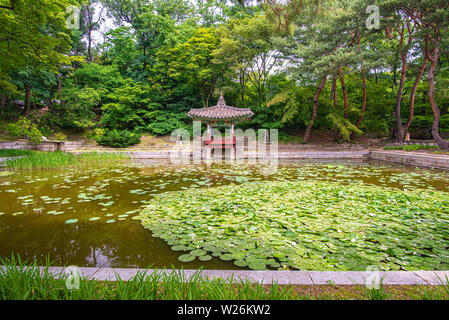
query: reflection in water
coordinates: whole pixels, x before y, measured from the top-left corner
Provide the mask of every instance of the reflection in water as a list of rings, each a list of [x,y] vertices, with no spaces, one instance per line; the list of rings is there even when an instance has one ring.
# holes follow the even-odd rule
[[[266,180],[292,180],[315,179],[340,182],[346,184],[356,182],[403,189],[419,188],[449,192],[449,174],[444,172],[414,169],[375,163],[335,161],[318,161],[311,164],[305,161],[283,162],[275,174],[268,176],[261,174],[260,166],[214,164],[208,169],[206,165],[168,166],[160,163],[139,161],[139,165],[122,165],[106,168],[92,168],[79,171],[74,169],[62,170],[23,171],[7,177],[0,177],[0,257],[10,257],[12,253],[18,253],[22,258],[31,259],[36,258],[42,264],[48,256],[56,265],[68,265],[110,267],[171,267],[219,269],[237,269],[232,262],[225,262],[216,258],[206,262],[196,261],[182,264],[177,258],[183,253],[171,251],[169,246],[161,239],[152,237],[151,232],[143,228],[139,221],[132,220],[142,206],[155,194],[192,188],[209,188],[227,184]],[[77,223],[65,223],[71,219],[77,219]]]

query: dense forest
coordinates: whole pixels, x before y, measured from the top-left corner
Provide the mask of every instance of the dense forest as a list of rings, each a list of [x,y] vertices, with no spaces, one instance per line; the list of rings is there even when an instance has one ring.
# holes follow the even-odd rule
[[[38,142],[45,136],[63,137],[63,132],[76,132],[105,144],[122,141],[123,145],[137,143],[141,134],[167,135],[177,128],[191,128],[191,120],[185,115],[189,109],[214,106],[222,91],[228,105],[251,109],[256,115],[249,121],[241,124],[242,128],[277,128],[282,142],[299,135],[306,144],[315,130],[326,132],[339,142],[345,142],[364,134],[404,141],[407,132],[416,139],[433,139],[442,149],[449,149],[449,32],[449,2],[445,0],[291,0],[287,1],[201,0],[0,0],[0,129],[11,136],[25,138]]]

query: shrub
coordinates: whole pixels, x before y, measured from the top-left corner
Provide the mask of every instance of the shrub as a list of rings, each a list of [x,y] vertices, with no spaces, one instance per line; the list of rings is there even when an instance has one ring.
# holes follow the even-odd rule
[[[138,144],[140,141],[141,135],[127,130],[119,130],[113,129],[115,130],[109,130],[104,132],[97,141],[101,145],[113,147],[126,147],[132,145]]]
[[[446,115],[441,116],[440,121],[440,127],[441,131],[449,131],[449,114],[444,114]]]
[[[161,113],[153,120],[155,121],[147,125],[145,129],[151,133],[158,136],[168,135],[172,132],[177,129],[186,129],[188,128],[183,121],[187,117],[183,114],[165,113]]]
[[[61,132],[56,132],[58,133],[54,134],[55,139],[58,140],[65,140],[67,139],[67,135],[65,135],[65,134]]]
[[[411,145],[393,146],[385,147],[384,150],[399,150],[408,151],[425,150],[440,149],[440,147],[439,146],[431,145],[424,145],[414,144],[416,145]]]
[[[38,144],[42,142],[42,133],[36,126],[36,125],[31,122],[31,120],[24,117],[21,117],[17,122],[8,124],[6,127],[6,132],[14,138],[28,138],[33,144]]]

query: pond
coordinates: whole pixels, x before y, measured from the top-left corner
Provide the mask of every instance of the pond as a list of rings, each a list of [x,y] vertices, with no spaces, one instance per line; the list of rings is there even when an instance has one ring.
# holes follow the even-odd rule
[[[276,173],[265,175],[259,165],[233,165],[217,163],[210,165],[169,165],[165,163],[134,163],[98,168],[30,171],[21,171],[0,178],[0,257],[7,258],[13,253],[18,254],[24,259],[36,259],[42,265],[48,255],[55,265],[68,265],[106,267],[161,267],[221,269],[249,269],[277,268],[317,270],[362,270],[368,262],[379,262],[382,269],[392,270],[413,269],[449,269],[449,210],[444,198],[449,199],[449,173],[373,162],[280,162]],[[259,201],[276,201],[276,209],[281,217],[285,212],[295,215],[293,220],[287,216],[283,229],[277,244],[284,247],[283,239],[295,247],[295,256],[285,258],[289,253],[273,256],[268,254],[265,244],[246,246],[239,237],[250,235],[249,229],[235,230],[229,220],[230,214],[225,211],[221,222],[227,228],[223,243],[231,238],[234,251],[211,249],[212,257],[207,252],[207,243],[218,240],[207,236],[208,228],[201,241],[186,241],[185,237],[196,226],[201,227],[202,215],[196,213],[189,217],[190,212],[203,212],[209,210],[200,204],[192,211],[192,200],[202,196],[218,202],[222,207],[227,208],[227,195],[234,199],[249,190],[245,196],[259,206],[264,207]],[[327,208],[335,208],[335,212],[328,212],[311,198],[299,200],[291,195],[294,191],[303,195],[312,190],[323,193],[323,198],[336,194],[336,189],[327,190],[329,186],[337,188],[339,193],[350,188],[363,193],[362,200],[371,206],[364,209],[367,217],[379,213],[386,203],[398,203],[414,189],[420,190],[426,202],[421,203],[413,197],[399,206],[400,216],[391,218],[391,224],[401,237],[394,246],[383,243],[389,229],[381,230],[388,222],[375,218],[362,227],[346,215],[358,216],[361,212],[351,212],[351,203],[343,203],[334,195]],[[247,249],[259,258],[245,261],[237,256]],[[269,186],[293,190],[272,199],[266,197],[278,193]],[[184,214],[182,219],[167,227],[168,217],[178,213]],[[356,253],[360,263],[356,265],[345,260]],[[276,231],[280,229],[276,216],[270,223]],[[323,212],[323,218],[310,222],[316,212]],[[373,259],[361,260],[365,251],[373,254]],[[248,204],[241,213],[247,218],[251,209]],[[310,215],[301,220],[297,213],[309,211]],[[417,223],[422,226],[422,230],[408,231]],[[352,206],[361,207],[359,194]],[[142,206],[148,206],[146,213],[139,217]],[[288,207],[301,200],[305,206]],[[312,193],[306,196],[321,198],[320,194]],[[277,234],[262,233],[271,239]],[[298,229],[298,222],[304,226],[304,232]],[[400,246],[400,242],[407,243],[408,249]],[[314,267],[313,263],[321,260],[327,263],[320,263]],[[378,200],[380,192],[386,200]],[[378,226],[373,230],[368,230],[369,226]],[[175,237],[176,232],[184,237]]]

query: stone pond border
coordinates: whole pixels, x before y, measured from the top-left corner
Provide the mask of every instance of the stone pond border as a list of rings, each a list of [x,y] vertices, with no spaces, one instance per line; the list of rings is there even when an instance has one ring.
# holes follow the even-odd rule
[[[367,279],[372,278],[374,273],[367,271],[263,271],[241,270],[202,270],[200,275],[210,278],[219,278],[228,279],[232,277],[235,281],[244,280],[266,284],[276,282],[281,285],[289,284],[298,285],[344,285],[365,284]],[[372,150],[365,149],[354,151],[316,151],[278,152],[279,159],[369,159],[387,162],[393,162],[411,166],[449,170],[449,155],[412,152],[393,150]],[[449,280],[449,271],[388,271],[377,273],[383,280],[383,284],[390,285],[441,285]],[[101,281],[115,281],[117,275],[123,280],[128,280],[138,273],[145,272],[149,273],[156,272],[161,273],[182,272],[187,280],[199,271],[190,269],[182,270],[156,269],[112,268],[80,267],[80,272],[84,277]],[[133,159],[170,159],[170,151],[127,151]],[[49,270],[55,277],[59,277],[64,271],[64,267],[50,267]],[[14,145],[17,150],[24,147],[20,145]],[[83,150],[70,150],[75,153]]]
[[[323,160],[337,159],[342,160],[348,159],[371,160],[376,160],[386,162],[392,162],[410,166],[439,169],[444,170],[449,170],[449,155],[443,154],[432,154],[416,152],[389,150],[367,150],[349,151],[310,151],[288,152],[278,152],[278,160],[304,160],[308,159]],[[170,151],[130,151],[129,153],[132,159],[170,159]],[[247,159],[248,155],[246,152],[245,156]]]
[[[318,150],[316,146],[306,146],[301,146],[302,150],[298,151],[279,151],[277,154],[279,160],[292,160],[321,159],[325,160],[336,159],[367,159],[398,163],[411,166],[449,170],[449,154],[431,154],[429,153],[393,150],[371,149],[363,146],[353,146],[349,147],[345,146],[339,147],[320,146]],[[119,150],[85,149],[83,141],[46,141],[36,147],[29,142],[23,141],[14,141],[10,142],[0,142],[0,149],[35,149],[45,151],[54,151],[58,150],[76,153],[89,151],[106,152],[121,152],[128,153],[132,159],[146,159],[161,160],[170,159],[171,152],[169,149],[163,150]],[[248,152],[245,152],[244,158],[249,158]],[[188,157],[191,157],[191,153],[188,153]],[[183,157],[180,152],[179,157]]]
[[[183,275],[182,279],[187,280],[200,271],[201,276],[211,279],[233,279],[235,283],[246,280],[253,283],[259,283],[267,285],[275,283],[282,285],[360,285],[369,284],[376,277],[382,279],[382,284],[387,285],[443,285],[449,281],[449,271],[381,271],[377,273],[368,271],[264,271],[242,270],[218,270],[170,269],[152,269],[118,268],[79,267],[79,272],[82,277],[90,280],[107,281],[116,281],[118,275],[122,281],[127,281],[139,273],[150,274],[154,272],[165,274],[175,272],[179,275]],[[65,267],[49,267],[48,270],[56,279],[65,273]],[[42,271],[45,267],[39,267]],[[5,269],[4,265],[0,268]]]

